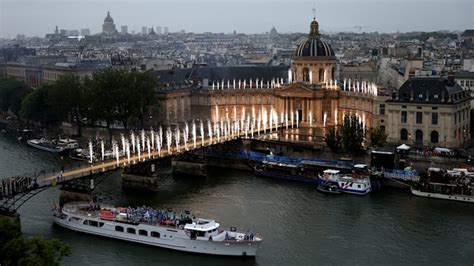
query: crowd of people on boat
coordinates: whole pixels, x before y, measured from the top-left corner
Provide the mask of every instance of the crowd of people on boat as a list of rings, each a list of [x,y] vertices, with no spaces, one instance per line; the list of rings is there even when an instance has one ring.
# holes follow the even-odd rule
[[[120,211],[126,214],[127,220],[134,223],[144,223],[154,225],[158,224],[178,227],[180,225],[184,225],[184,220],[190,220],[191,216],[189,212],[182,213],[178,216],[176,213],[169,209],[168,210],[156,209],[145,206],[134,208],[129,207]],[[193,215],[191,219],[196,219]]]
[[[30,190],[32,186],[33,182],[34,184],[32,177],[17,176],[16,177],[12,177],[3,179],[0,181],[0,196],[7,196],[12,195]]]

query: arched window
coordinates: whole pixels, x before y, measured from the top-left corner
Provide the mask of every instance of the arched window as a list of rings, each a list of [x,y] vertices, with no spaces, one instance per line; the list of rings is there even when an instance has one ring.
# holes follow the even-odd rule
[[[437,131],[432,131],[431,134],[431,143],[438,143],[439,139],[439,135]]]
[[[423,141],[423,132],[420,130],[416,130],[415,135],[415,140],[416,142],[421,144]]]
[[[408,140],[408,131],[406,129],[402,129],[400,132],[400,139],[405,141]]]
[[[331,71],[331,79],[334,80],[335,78],[335,68],[333,67]]]
[[[324,69],[319,69],[319,80],[320,82],[324,82]]]
[[[310,77],[309,70],[308,68],[304,68],[303,71],[303,80],[304,82],[308,82],[310,81]]]

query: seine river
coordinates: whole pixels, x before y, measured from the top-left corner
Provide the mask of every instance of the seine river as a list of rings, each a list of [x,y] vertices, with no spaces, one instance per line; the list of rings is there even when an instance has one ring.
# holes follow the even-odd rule
[[[207,178],[179,178],[161,177],[161,190],[156,193],[122,192],[120,176],[117,172],[99,185],[96,192],[118,205],[151,205],[178,210],[190,209],[199,217],[216,218],[223,227],[235,226],[244,231],[249,229],[264,236],[264,240],[255,259],[213,257],[183,253],[73,232],[53,225],[50,216],[51,203],[58,200],[59,191],[54,188],[48,189],[30,200],[19,210],[23,232],[26,236],[41,235],[47,238],[58,238],[72,247],[72,255],[62,261],[66,265],[286,265],[474,265],[474,205],[414,197],[406,192],[390,189],[367,196],[335,195],[320,194],[310,185],[257,178],[250,172],[222,170]],[[24,144],[0,135],[0,172],[3,177],[48,168],[59,167],[63,162],[56,156],[30,148]]]

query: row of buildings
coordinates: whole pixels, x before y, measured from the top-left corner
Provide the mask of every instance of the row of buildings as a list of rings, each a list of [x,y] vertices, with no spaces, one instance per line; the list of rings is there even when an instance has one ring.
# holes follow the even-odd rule
[[[428,146],[461,147],[470,139],[470,110],[471,94],[454,80],[454,76],[417,76],[409,77],[396,92],[389,93],[381,87],[368,82],[363,82],[352,76],[336,82],[336,56],[331,46],[320,36],[318,23],[314,20],[311,24],[309,35],[299,44],[295,50],[291,66],[265,67],[196,68],[171,71],[156,71],[155,73],[163,86],[158,93],[157,104],[159,108],[155,114],[159,120],[178,123],[192,120],[209,119],[216,121],[219,117],[232,116],[235,111],[238,118],[243,113],[274,108],[277,114],[291,114],[299,119],[303,128],[330,128],[341,125],[344,115],[354,115],[364,122],[366,128],[379,128],[388,135],[388,141],[392,143],[407,143],[419,147]],[[235,86],[236,82],[241,85],[246,80],[247,87]],[[259,81],[263,86],[258,87]]]
[[[341,125],[344,115],[355,115],[368,128],[379,128],[388,135],[388,141],[392,143],[406,143],[418,146],[460,147],[470,140],[470,127],[471,91],[474,81],[469,65],[471,53],[469,34],[454,42],[447,39],[422,43],[415,41],[397,41],[394,36],[374,34],[340,34],[323,38],[317,21],[313,20],[310,25],[310,33],[305,35],[291,34],[279,34],[275,29],[265,35],[215,34],[179,34],[126,41],[112,38],[110,42],[83,40],[75,43],[49,39],[47,49],[37,49],[38,54],[23,54],[0,65],[0,75],[21,80],[33,87],[55,80],[64,73],[74,73],[81,76],[90,75],[99,69],[111,67],[152,71],[160,83],[156,93],[156,100],[150,111],[151,123],[177,124],[193,120],[217,120],[227,116],[258,115],[264,110],[274,110],[278,115],[300,120],[302,128],[310,129],[321,137],[325,129]],[[102,31],[115,31],[113,20],[108,13]],[[461,64],[455,63],[460,53],[463,59]]]

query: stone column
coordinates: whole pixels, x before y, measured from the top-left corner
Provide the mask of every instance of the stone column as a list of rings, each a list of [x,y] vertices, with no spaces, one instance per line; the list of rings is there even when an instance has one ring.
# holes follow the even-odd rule
[[[293,98],[290,99],[290,104],[289,115],[291,115],[291,111],[295,112],[294,111],[296,110],[293,110]]]
[[[308,118],[307,121],[310,122],[309,120],[310,118],[309,114],[311,113],[311,99],[307,98],[309,99],[306,99],[306,113],[308,114]]]

